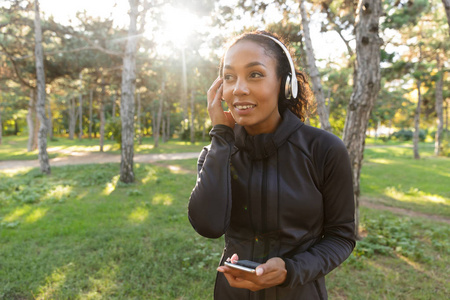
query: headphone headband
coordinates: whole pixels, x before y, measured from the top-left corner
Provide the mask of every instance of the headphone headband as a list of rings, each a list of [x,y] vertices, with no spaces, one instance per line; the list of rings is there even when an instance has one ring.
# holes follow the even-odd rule
[[[294,63],[287,48],[282,42],[275,38],[268,35],[262,34],[258,34],[260,35],[269,38],[275,42],[281,47],[287,58],[288,59],[291,71],[291,80],[290,84],[292,97],[296,99],[298,92],[297,80]]]

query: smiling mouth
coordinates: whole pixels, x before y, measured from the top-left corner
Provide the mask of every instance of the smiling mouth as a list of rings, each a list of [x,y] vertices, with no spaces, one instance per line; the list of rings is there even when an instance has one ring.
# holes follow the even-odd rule
[[[234,105],[234,107],[240,110],[245,110],[256,107],[256,105]]]

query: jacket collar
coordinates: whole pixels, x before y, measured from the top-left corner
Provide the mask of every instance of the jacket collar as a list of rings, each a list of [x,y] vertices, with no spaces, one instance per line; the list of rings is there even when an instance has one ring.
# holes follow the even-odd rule
[[[260,160],[268,157],[274,154],[280,146],[284,144],[291,134],[301,127],[304,123],[287,108],[282,115],[282,121],[275,131],[276,132],[252,136],[248,135],[244,127],[236,124],[234,129],[235,135],[235,145],[238,149],[247,151],[253,160]]]

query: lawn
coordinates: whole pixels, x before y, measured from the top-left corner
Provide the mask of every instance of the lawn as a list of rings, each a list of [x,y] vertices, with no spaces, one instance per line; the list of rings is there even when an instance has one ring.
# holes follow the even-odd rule
[[[0,299],[212,299],[215,271],[223,246],[223,239],[209,240],[198,236],[187,221],[186,210],[188,198],[195,181],[196,159],[135,165],[137,183],[127,185],[118,183],[119,164],[54,167],[50,177],[41,176],[37,169],[13,173],[0,173]],[[450,291],[447,267],[450,263],[449,240],[450,230],[448,224],[426,219],[395,215],[389,212],[361,207],[361,226],[365,237],[345,263],[327,276],[330,299],[446,299]],[[424,160],[416,161],[409,158],[411,149],[402,147],[367,149],[362,176],[362,194],[370,200],[393,206],[403,206],[416,211],[448,216],[448,195],[449,158],[434,158],[425,144],[423,151]],[[399,193],[395,198],[390,192],[392,187]],[[168,164],[179,168],[167,168]]]
[[[370,147],[366,149],[364,159],[361,175],[361,182],[363,198],[376,203],[381,203],[385,205],[399,207],[425,213],[438,215],[450,218],[450,190],[449,186],[450,178],[450,158],[442,157],[437,157],[433,155],[434,148],[429,144],[421,144],[420,148],[421,159],[416,161],[413,157],[413,151],[411,147],[400,146],[380,147]]]

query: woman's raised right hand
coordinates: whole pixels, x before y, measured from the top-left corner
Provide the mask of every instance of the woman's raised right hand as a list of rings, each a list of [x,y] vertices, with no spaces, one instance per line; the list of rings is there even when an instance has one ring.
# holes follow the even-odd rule
[[[221,104],[223,95],[223,78],[218,77],[214,82],[210,88],[207,93],[208,111],[213,126],[218,124],[222,124],[234,128],[235,123],[234,119],[229,111],[224,112]]]

